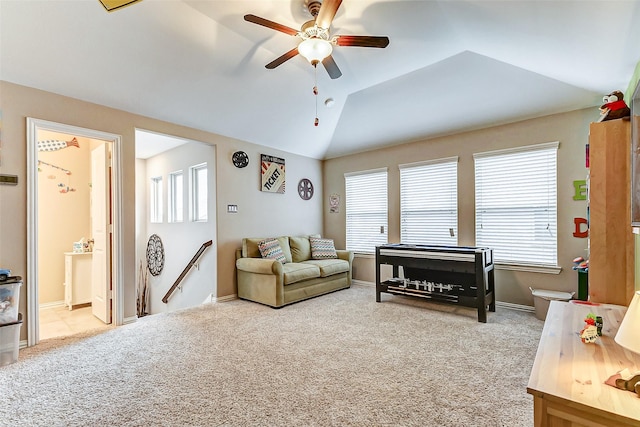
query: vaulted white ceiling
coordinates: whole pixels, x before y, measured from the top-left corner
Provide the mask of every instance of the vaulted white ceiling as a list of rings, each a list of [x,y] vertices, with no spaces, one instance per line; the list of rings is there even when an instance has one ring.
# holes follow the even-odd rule
[[[297,45],[298,38],[244,21],[243,16],[249,13],[298,29],[309,17],[302,0],[223,1],[209,0],[146,0],[108,14],[97,0],[0,0],[0,79],[319,159],[593,106],[595,122],[602,96],[614,90],[625,90],[640,56],[640,1],[576,1],[455,1],[374,1],[344,0],[332,24],[332,34],[387,35],[391,42],[386,49],[335,46],[333,56],[344,76],[331,80],[323,68],[317,69],[319,127],[315,127],[314,68],[299,55],[271,71],[263,66]],[[336,100],[332,108],[325,107],[327,97]]]

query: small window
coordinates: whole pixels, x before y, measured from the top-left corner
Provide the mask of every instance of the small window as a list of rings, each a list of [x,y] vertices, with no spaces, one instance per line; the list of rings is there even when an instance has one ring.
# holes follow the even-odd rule
[[[183,171],[178,171],[169,174],[169,202],[168,221],[174,223],[183,221],[183,205],[184,201],[183,194]]]
[[[388,243],[388,219],[387,182],[387,169],[349,174],[345,174],[345,201],[346,223],[346,249],[358,253],[375,253],[375,247]]]
[[[162,177],[151,177],[150,200],[150,221],[153,223],[163,223],[163,201],[162,194],[163,190],[162,183]]]
[[[401,243],[410,244],[441,245],[457,246],[457,223],[458,219],[457,202],[457,157],[404,165],[400,166]]]
[[[208,217],[208,196],[207,173],[207,163],[190,167],[191,177],[191,221],[207,221]]]

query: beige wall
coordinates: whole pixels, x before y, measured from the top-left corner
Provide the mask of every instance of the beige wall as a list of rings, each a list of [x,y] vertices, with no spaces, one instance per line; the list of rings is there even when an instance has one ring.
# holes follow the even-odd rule
[[[584,165],[585,144],[588,140],[589,123],[598,119],[598,110],[593,108],[429,140],[415,142],[324,161],[324,209],[327,213],[324,218],[325,234],[336,240],[337,246],[345,247],[344,173],[384,167],[388,168],[389,218],[389,242],[400,242],[400,228],[399,164],[455,156],[459,156],[458,171],[458,211],[459,245],[475,245],[474,170],[473,153],[555,141],[560,141],[558,155],[558,262],[562,269],[559,275],[500,270],[496,271],[496,288],[497,300],[517,304],[534,305],[529,287],[565,291],[577,291],[577,273],[571,269],[573,258],[586,255],[587,240],[573,237],[573,217],[586,217],[586,202],[573,200],[573,181],[585,179],[587,172]],[[373,257],[364,257],[354,261],[354,279],[375,282],[375,263]],[[329,196],[332,192],[339,194],[341,199],[340,211],[336,214],[329,213]]]
[[[287,234],[317,233],[322,231],[322,200],[321,161],[291,154],[207,132],[173,124],[2,81],[0,85],[0,108],[2,115],[0,173],[18,175],[20,183],[16,186],[0,186],[0,260],[3,268],[11,268],[15,274],[23,276],[26,284],[29,279],[26,275],[27,253],[26,118],[29,117],[122,135],[123,179],[123,235],[124,319],[135,316],[136,250],[136,223],[135,158],[134,135],[137,128],[216,145],[216,187],[215,193],[217,214],[217,231],[218,297],[235,294],[235,251],[244,236],[265,236]],[[260,168],[259,155],[262,153],[283,157],[286,161],[287,192],[283,194],[260,193]],[[296,194],[297,183],[302,177],[310,178],[316,187],[316,196],[309,201],[304,201]],[[232,152],[244,149],[252,162],[244,169],[236,169],[231,162]],[[20,310],[26,318],[26,285],[21,290]],[[240,208],[237,214],[226,214],[226,204],[236,204]],[[213,111],[208,114],[243,114],[243,112]],[[21,339],[26,339],[27,324],[23,324]],[[251,117],[246,117],[247,126],[252,124]]]

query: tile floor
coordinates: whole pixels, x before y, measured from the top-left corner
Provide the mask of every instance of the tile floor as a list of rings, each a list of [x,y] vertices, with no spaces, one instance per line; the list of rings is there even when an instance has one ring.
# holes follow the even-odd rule
[[[105,330],[112,325],[106,325],[92,314],[92,310],[91,306],[79,308],[70,311],[67,306],[55,306],[57,307],[44,308],[40,309],[39,313],[40,319],[39,336],[40,340],[55,337],[70,335],[88,330],[104,328]]]

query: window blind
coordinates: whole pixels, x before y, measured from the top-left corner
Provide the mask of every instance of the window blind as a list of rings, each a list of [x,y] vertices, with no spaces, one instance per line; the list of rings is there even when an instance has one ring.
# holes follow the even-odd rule
[[[516,149],[474,154],[475,167],[476,246],[494,248],[495,262],[500,263],[549,266],[557,266],[557,156],[558,142]]]
[[[401,243],[410,244],[450,245],[457,246],[457,157],[424,163],[404,165],[400,165]]]
[[[375,246],[388,243],[388,212],[387,189],[387,171],[385,169],[362,173],[352,174],[345,174],[345,202],[346,224],[346,249],[358,253],[375,253]]]

